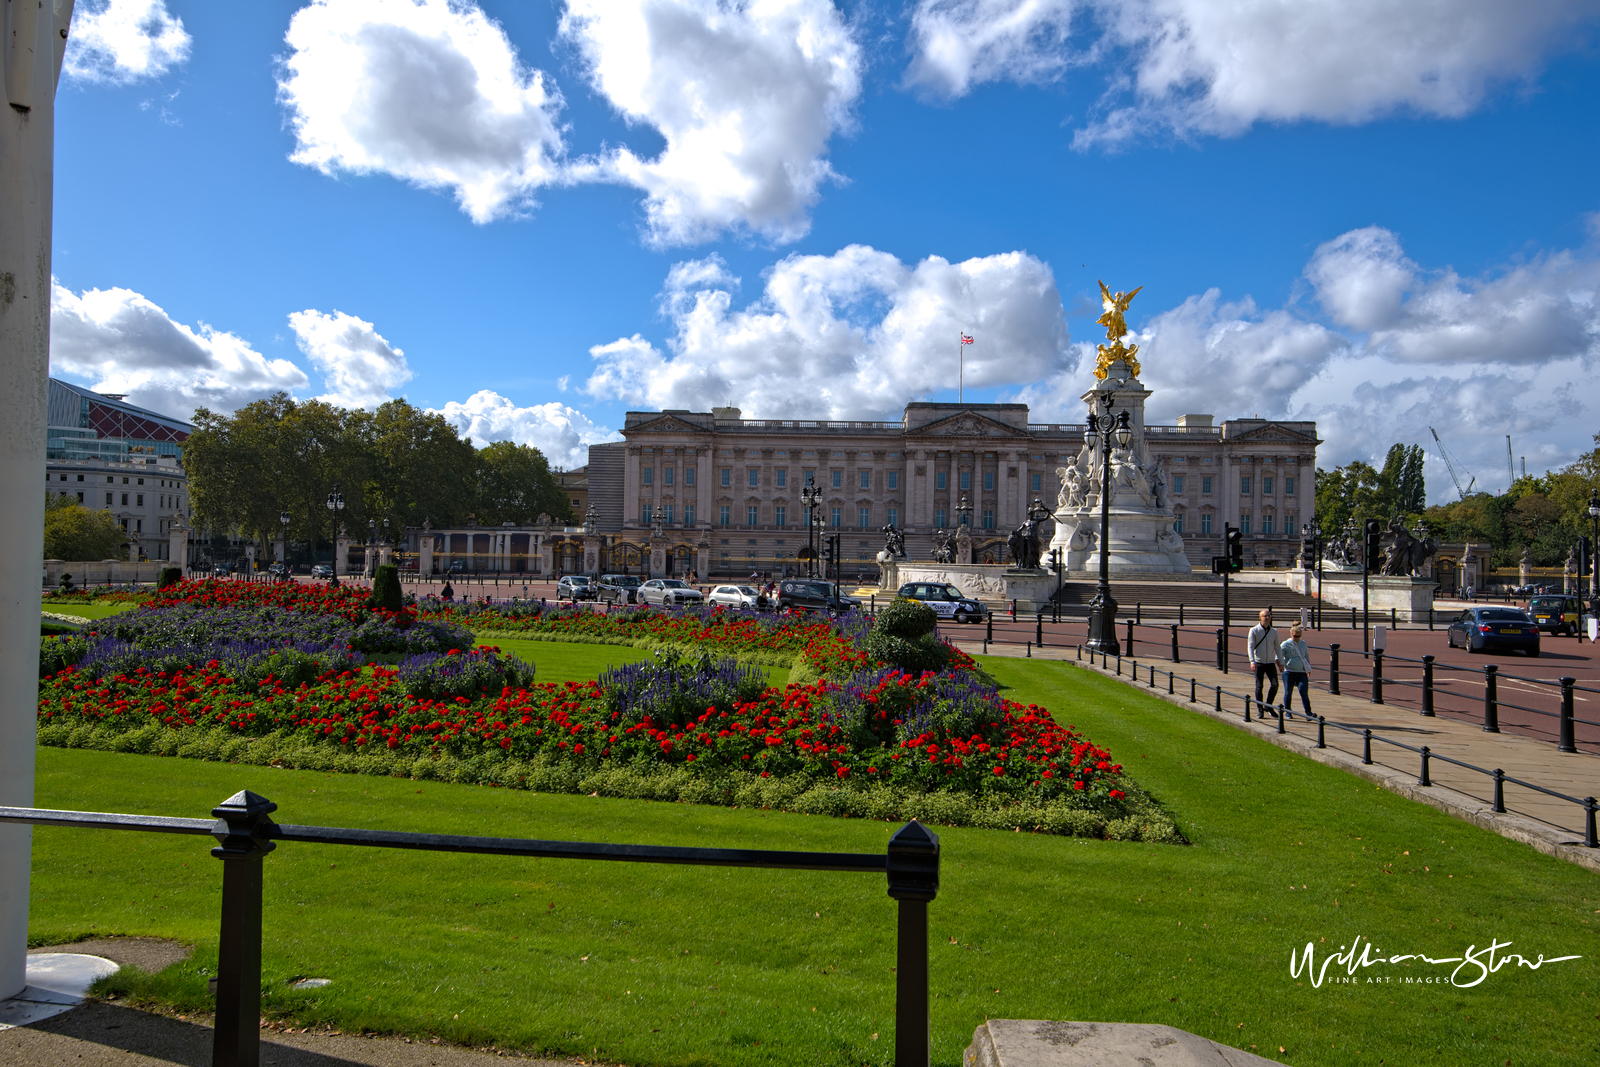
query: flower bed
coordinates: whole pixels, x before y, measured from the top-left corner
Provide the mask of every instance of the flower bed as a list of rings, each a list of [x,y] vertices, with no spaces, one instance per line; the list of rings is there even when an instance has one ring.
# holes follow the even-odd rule
[[[489,783],[522,788],[651,797],[891,818],[915,816],[949,822],[1161,840],[1178,839],[1170,820],[1123,777],[1112,757],[1037,707],[1005,702],[994,689],[966,671],[912,677],[890,668],[864,673],[842,685],[825,679],[781,688],[763,686],[759,674],[729,661],[684,661],[672,655],[618,669],[587,683],[532,684],[530,674],[482,649],[468,655],[362,669],[350,664],[309,679],[213,661],[189,670],[135,669],[96,677],[73,666],[42,682],[39,716],[41,743]]]

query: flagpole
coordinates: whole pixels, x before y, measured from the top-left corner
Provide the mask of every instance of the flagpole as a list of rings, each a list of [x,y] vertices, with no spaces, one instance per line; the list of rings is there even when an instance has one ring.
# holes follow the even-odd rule
[[[964,403],[964,359],[965,337],[964,332],[958,332],[958,404]]]

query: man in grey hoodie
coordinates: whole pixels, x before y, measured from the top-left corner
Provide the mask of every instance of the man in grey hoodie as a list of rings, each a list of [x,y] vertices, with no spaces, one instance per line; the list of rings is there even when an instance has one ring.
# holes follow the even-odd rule
[[[1271,685],[1264,703],[1271,705],[1275,703],[1279,688],[1278,665],[1281,654],[1280,649],[1282,638],[1272,623],[1271,608],[1259,612],[1259,624],[1250,629],[1247,639],[1249,659],[1255,673],[1255,698],[1258,703],[1262,702],[1263,679],[1269,680]]]

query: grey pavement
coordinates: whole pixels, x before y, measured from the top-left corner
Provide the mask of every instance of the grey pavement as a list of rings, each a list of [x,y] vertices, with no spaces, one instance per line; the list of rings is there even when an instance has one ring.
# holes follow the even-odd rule
[[[1589,753],[1561,753],[1544,741],[1508,733],[1485,733],[1480,726],[1445,717],[1425,717],[1408,707],[1372,704],[1366,695],[1312,693],[1312,710],[1328,719],[1324,748],[1317,747],[1318,725],[1297,711],[1283,722],[1283,734],[1275,715],[1261,721],[1259,707],[1250,707],[1250,722],[1245,721],[1246,698],[1253,694],[1253,676],[1235,671],[1225,675],[1210,664],[1179,662],[1153,654],[1111,661],[1103,667],[1075,647],[996,643],[987,646],[990,655],[1071,661],[1072,665],[1117,679],[1155,696],[1208,716],[1323,763],[1344,769],[1400,794],[1600,873],[1600,850],[1584,847],[1584,808],[1508,782],[1504,788],[1505,813],[1493,812],[1493,778],[1430,758],[1430,786],[1420,785],[1421,755],[1383,743],[1387,739],[1491,771],[1498,768],[1507,775],[1580,800],[1600,794],[1600,757]],[[1372,765],[1363,764],[1364,729],[1373,731]],[[973,656],[982,654],[983,641],[955,640],[956,645]],[[1219,712],[1215,690],[1223,689]],[[1190,703],[1191,678],[1197,699]],[[1335,729],[1336,722],[1359,732]]]

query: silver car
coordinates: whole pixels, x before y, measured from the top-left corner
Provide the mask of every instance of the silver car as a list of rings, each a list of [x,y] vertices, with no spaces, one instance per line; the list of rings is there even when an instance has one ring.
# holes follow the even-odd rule
[[[708,599],[710,603],[736,609],[765,610],[769,605],[768,598],[752,585],[722,585],[714,588]]]
[[[560,578],[557,585],[557,599],[590,600],[595,599],[596,593],[596,587],[588,575],[567,575]]]
[[[658,607],[679,606],[703,603],[705,598],[698,590],[694,589],[681,580],[669,579],[654,579],[644,582],[635,593],[638,602]]]

